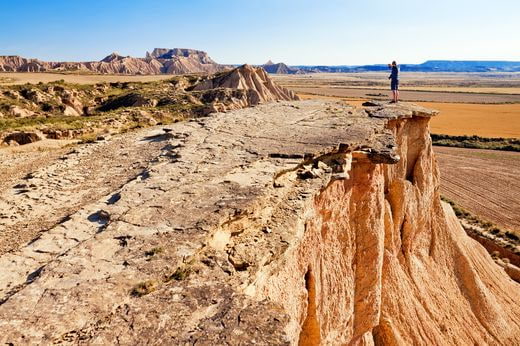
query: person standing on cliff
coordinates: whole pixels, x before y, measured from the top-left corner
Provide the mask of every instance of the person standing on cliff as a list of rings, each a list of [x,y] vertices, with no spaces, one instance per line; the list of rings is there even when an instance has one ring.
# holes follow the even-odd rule
[[[391,88],[393,95],[393,99],[390,103],[396,103],[398,102],[399,94],[398,88],[399,84],[399,78],[398,76],[399,72],[398,67],[396,61],[394,61],[390,64],[388,64],[388,66],[391,70],[391,75],[387,78],[391,79]]]

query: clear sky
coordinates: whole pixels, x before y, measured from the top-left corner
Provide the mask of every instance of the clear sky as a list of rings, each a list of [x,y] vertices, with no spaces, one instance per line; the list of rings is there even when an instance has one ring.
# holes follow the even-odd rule
[[[294,65],[342,65],[384,63],[393,60],[403,63],[419,63],[429,59],[478,60],[520,60],[520,0],[396,0],[392,1],[374,0],[220,0],[146,0],[0,0],[0,55],[19,55],[47,60],[72,61],[99,60],[112,52],[140,57],[155,47],[195,48],[207,51],[214,60],[221,63],[242,63],[261,64],[269,59]]]

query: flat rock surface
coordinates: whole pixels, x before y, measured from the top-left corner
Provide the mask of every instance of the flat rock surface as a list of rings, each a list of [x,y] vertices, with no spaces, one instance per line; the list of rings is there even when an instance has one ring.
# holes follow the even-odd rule
[[[2,166],[0,189],[0,254],[12,250],[36,237],[41,232],[47,230],[64,218],[80,209],[83,205],[95,201],[123,185],[144,170],[150,161],[158,157],[165,144],[158,138],[147,139],[144,133],[129,133],[108,141],[101,141],[97,143],[82,145],[75,148],[40,149],[35,152],[21,152],[5,149],[0,151]]]
[[[265,227],[255,226],[255,220],[274,219],[280,225],[297,221],[297,215],[314,191],[323,186],[344,162],[335,162],[333,158],[316,166],[306,166],[313,159],[341,152],[356,152],[359,156],[375,162],[397,161],[394,138],[385,127],[387,120],[371,117],[363,110],[339,104],[316,101],[272,103],[167,126],[171,131],[166,134],[161,127],[143,130],[128,136],[79,147],[52,164],[32,173],[35,187],[21,187],[26,179],[3,191],[1,196],[0,243],[13,236],[9,229],[40,236],[27,244],[18,243],[0,257],[0,329],[10,331],[0,334],[0,342],[78,342],[83,339],[95,343],[130,342],[142,334],[159,342],[193,342],[200,338],[216,342],[241,342],[270,337],[273,343],[281,343],[286,317],[282,312],[276,317],[262,312],[274,309],[268,301],[256,302],[236,289],[245,282],[241,276],[249,267],[271,261],[276,252],[288,246],[284,234]],[[246,230],[255,230],[250,242],[231,249],[225,259],[212,251],[223,250],[234,236]],[[39,228],[40,220],[53,220],[48,228]],[[252,253],[247,247],[258,241],[256,252]],[[76,206],[74,212],[62,214],[69,206]],[[16,228],[22,221],[26,224],[25,228]],[[113,182],[120,181],[129,178],[119,186]]]

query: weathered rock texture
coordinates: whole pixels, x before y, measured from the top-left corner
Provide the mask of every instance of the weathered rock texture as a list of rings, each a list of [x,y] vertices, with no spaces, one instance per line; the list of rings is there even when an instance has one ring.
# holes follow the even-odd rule
[[[435,113],[412,105],[386,106],[379,104],[360,110],[337,104],[307,101],[270,104],[172,125],[170,135],[164,137],[164,150],[142,174],[96,202],[87,204],[30,243],[0,257],[0,341],[4,343],[55,343],[254,344],[429,344],[518,344],[520,340],[520,288],[478,243],[467,237],[449,206],[440,203],[438,173],[428,133],[428,118]],[[150,137],[155,129],[141,134]]]
[[[211,90],[202,99],[207,102],[211,100],[216,111],[221,111],[240,108],[257,105],[264,102],[284,100],[299,100],[299,97],[290,90],[278,85],[269,77],[264,69],[247,65],[243,65],[228,72],[224,72],[204,79],[188,90],[199,91]],[[221,102],[230,99],[235,101],[224,104]]]
[[[28,59],[17,56],[0,56],[0,71],[6,72],[41,72],[64,71],[87,71],[95,73],[108,74],[176,74],[199,73],[214,73],[226,69],[226,67],[218,64],[211,59],[206,52],[190,49],[179,49],[181,48],[169,49],[157,48],[151,53],[147,53],[146,58],[136,58],[128,56],[122,56],[116,53],[112,53],[100,61],[84,62],[47,62],[36,59]]]

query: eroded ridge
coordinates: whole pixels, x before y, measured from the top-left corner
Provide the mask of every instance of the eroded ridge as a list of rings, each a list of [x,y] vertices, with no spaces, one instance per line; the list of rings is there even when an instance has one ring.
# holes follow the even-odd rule
[[[390,116],[382,103],[358,110],[341,104],[306,101],[272,103],[172,125],[162,154],[148,166],[145,173],[93,203],[86,206],[30,244],[0,258],[0,325],[2,342],[174,343],[234,344],[255,342],[261,344],[325,344],[374,342],[402,343],[511,342],[518,336],[518,288],[479,245],[466,236],[449,208],[440,204],[438,193],[438,174],[427,131],[428,117],[436,113],[405,104],[391,108],[399,116]]]

